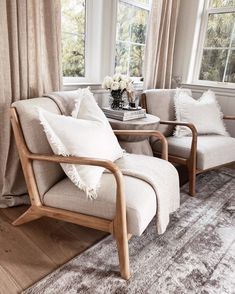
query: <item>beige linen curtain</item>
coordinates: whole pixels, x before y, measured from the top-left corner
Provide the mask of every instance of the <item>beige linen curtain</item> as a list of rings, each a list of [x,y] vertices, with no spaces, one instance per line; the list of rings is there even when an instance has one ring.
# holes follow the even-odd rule
[[[152,0],[152,7],[149,20],[147,36],[145,53],[144,84],[144,89],[157,88],[171,88],[172,71],[173,63],[173,59],[174,47],[177,23],[180,0]]]
[[[11,206],[26,201],[25,193],[27,193],[19,160],[10,126],[9,115],[9,108],[12,102],[22,99],[41,96],[45,92],[55,91],[60,90],[61,85],[60,52],[60,40],[61,36],[60,19],[60,0],[0,0],[0,194],[0,207],[7,206]]]

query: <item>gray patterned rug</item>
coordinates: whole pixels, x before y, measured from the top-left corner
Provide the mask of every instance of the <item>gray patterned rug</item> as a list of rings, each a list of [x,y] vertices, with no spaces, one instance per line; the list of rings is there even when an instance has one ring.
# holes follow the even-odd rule
[[[235,170],[223,168],[205,173],[197,177],[197,197],[192,198],[187,195],[187,185],[183,186],[181,196],[181,208],[172,215],[170,224],[165,234],[161,235],[156,235],[155,219],[141,237],[133,237],[129,243],[132,278],[127,282],[119,278],[117,253],[114,241],[110,236],[101,241],[40,281],[24,292],[25,294],[34,293],[40,294],[73,293],[152,293],[171,294],[192,293],[230,293],[235,293]]]

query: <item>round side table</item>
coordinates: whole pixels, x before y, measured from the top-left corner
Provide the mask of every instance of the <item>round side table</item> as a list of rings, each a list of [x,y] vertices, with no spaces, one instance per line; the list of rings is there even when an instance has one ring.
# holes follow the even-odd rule
[[[136,120],[122,121],[110,118],[108,118],[108,119],[113,130],[157,130],[159,126],[160,118],[157,117],[149,114],[147,114],[145,118],[135,119]],[[146,137],[140,136],[118,136],[119,142],[122,148],[126,150],[129,153],[142,154],[146,155],[153,156],[152,148],[151,147],[149,142],[149,138],[147,135]]]

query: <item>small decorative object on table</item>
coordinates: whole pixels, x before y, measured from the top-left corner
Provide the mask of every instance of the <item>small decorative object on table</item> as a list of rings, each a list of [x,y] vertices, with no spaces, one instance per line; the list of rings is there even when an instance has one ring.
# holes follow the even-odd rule
[[[128,96],[129,106],[128,105],[129,110],[139,109],[137,108],[139,108],[138,103],[138,99],[136,99],[136,96],[134,91],[129,93],[128,92]]]
[[[112,77],[108,76],[105,77],[103,82],[102,87],[108,90],[110,90],[111,97],[110,102],[110,107],[113,109],[122,109],[125,105],[125,101],[123,97],[124,92],[131,93],[133,90],[133,81],[128,77],[118,74],[117,74]]]

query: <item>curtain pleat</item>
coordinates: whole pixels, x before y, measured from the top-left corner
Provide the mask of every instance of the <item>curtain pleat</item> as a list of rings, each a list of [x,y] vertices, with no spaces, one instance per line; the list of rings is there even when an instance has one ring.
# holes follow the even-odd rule
[[[145,89],[158,88],[171,88],[172,71],[173,63],[173,59],[175,39],[180,0],[152,0],[152,7],[150,15],[147,34],[146,47],[145,51],[144,86]]]
[[[41,96],[44,92],[59,91],[62,85],[61,62],[61,15],[60,0],[0,0],[0,193],[0,206],[12,206],[26,201],[26,195],[27,191],[12,131],[10,126],[9,113],[10,106],[14,101]]]

